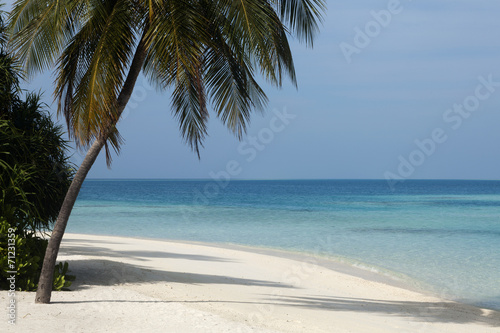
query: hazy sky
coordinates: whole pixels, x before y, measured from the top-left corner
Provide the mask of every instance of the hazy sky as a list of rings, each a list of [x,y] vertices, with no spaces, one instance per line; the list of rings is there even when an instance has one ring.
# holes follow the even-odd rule
[[[500,2],[496,0],[404,0],[398,1],[338,0],[328,2],[328,9],[321,31],[312,50],[292,41],[299,86],[298,91],[287,82],[281,90],[264,85],[269,97],[269,104],[264,115],[254,114],[247,136],[239,143],[213,114],[209,126],[209,136],[199,159],[181,139],[177,125],[171,115],[169,95],[155,92],[140,78],[126,115],[118,126],[126,141],[120,156],[115,157],[111,170],[107,169],[104,158],[100,157],[89,174],[90,178],[207,178],[227,172],[233,178],[253,179],[294,178],[404,178],[500,179],[500,22]],[[43,90],[49,102],[53,89],[52,78],[46,75],[35,78],[29,88]],[[76,153],[72,160],[80,163],[81,157]]]

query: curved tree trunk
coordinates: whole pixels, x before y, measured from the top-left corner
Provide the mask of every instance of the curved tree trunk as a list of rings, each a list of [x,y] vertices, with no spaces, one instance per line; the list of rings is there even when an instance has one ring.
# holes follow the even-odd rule
[[[49,241],[45,254],[35,300],[36,303],[50,303],[55,265],[60,246],[67,224],[70,215],[82,185],[87,175],[104,145],[107,139],[107,131],[117,123],[113,123],[111,127],[103,131],[105,134],[99,137],[92,145],[88,151],[73,180],[65,197]],[[131,64],[130,69],[121,91],[117,99],[117,119],[119,119],[129,100],[134,88],[136,81],[146,57],[144,34],[139,43],[135,54]]]
[[[105,143],[105,139],[101,139],[95,141],[89,149],[72,182],[63,202],[45,253],[44,259],[35,300],[36,303],[49,303],[50,300],[53,282],[54,269],[61,241],[64,234],[69,217],[82,185],[87,175]]]

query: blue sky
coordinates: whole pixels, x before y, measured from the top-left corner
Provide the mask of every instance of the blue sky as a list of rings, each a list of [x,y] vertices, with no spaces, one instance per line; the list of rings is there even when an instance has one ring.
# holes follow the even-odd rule
[[[89,174],[89,178],[210,178],[229,174],[231,178],[247,179],[302,178],[362,178],[399,180],[424,178],[467,179],[500,179],[500,22],[498,18],[500,2],[493,0],[406,0],[396,1],[339,0],[328,2],[328,12],[313,49],[292,41],[299,86],[297,91],[288,81],[281,90],[264,84],[270,102],[264,114],[254,113],[247,135],[240,143],[213,115],[209,124],[209,136],[201,153],[201,161],[183,142],[169,108],[169,94],[156,93],[141,76],[124,119],[118,125],[126,142],[119,157],[115,157],[111,170],[107,169],[102,155]],[[48,73],[35,78],[28,87],[45,91],[46,100],[50,103],[53,87]],[[78,153],[72,159],[77,163],[82,160]]]

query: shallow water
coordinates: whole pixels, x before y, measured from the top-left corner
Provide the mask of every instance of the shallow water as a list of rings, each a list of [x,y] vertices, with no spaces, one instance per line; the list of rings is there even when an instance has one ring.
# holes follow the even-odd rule
[[[226,181],[104,180],[90,180],[85,182],[69,221],[68,232],[241,244],[312,253],[398,277],[420,288],[427,289],[443,297],[489,308],[500,309],[500,181],[406,181],[398,185],[393,192],[383,180],[304,180],[282,181]]]

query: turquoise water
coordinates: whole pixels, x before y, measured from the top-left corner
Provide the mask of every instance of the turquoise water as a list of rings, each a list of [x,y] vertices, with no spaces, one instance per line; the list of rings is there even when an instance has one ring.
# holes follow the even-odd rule
[[[405,181],[392,190],[383,180],[308,180],[286,181],[168,181],[160,180],[144,181],[103,181],[91,180],[85,182],[69,221],[68,232],[240,244],[312,253],[391,275],[450,299],[500,310],[500,181]]]

